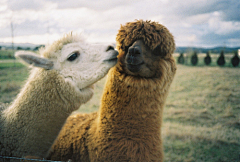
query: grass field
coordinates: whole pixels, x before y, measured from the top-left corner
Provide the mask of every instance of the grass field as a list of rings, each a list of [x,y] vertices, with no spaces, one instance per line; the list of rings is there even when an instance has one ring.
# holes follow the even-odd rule
[[[26,79],[29,73],[28,69],[25,66],[18,62],[13,60],[3,60],[5,61],[0,60],[0,102],[8,103],[12,101],[15,98],[24,82]]]
[[[165,161],[178,162],[235,162],[240,161],[240,68],[223,67],[221,68],[213,65],[209,67],[200,64],[199,66],[179,65],[176,76],[172,84],[171,88],[164,111],[164,115],[162,131],[163,137],[165,157]],[[8,103],[12,101],[23,84],[29,73],[27,68],[16,62],[17,67],[13,67],[13,62],[9,62],[4,65],[0,61],[0,102]],[[88,112],[97,111],[105,81],[105,78],[95,84],[95,94],[91,101],[80,108],[79,112]]]
[[[0,50],[0,59],[14,59],[15,58],[14,55],[15,50]]]

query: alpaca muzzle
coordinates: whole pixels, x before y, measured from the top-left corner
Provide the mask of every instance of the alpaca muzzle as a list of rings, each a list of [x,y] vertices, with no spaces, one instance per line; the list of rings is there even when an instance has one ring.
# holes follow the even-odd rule
[[[126,63],[132,65],[139,65],[143,63],[142,55],[142,51],[140,47],[141,46],[132,46],[134,47],[130,47],[127,54],[126,59]]]
[[[117,53],[119,52],[113,49],[111,49],[106,51],[109,51],[107,52],[111,54],[103,61],[106,62],[117,62],[118,58],[117,57],[119,53]]]

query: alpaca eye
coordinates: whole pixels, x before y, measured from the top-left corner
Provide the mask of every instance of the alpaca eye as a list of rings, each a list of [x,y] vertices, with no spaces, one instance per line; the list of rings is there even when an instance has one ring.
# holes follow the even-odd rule
[[[81,54],[78,52],[73,52],[70,56],[70,58],[69,56],[67,60],[69,61],[73,61]]]

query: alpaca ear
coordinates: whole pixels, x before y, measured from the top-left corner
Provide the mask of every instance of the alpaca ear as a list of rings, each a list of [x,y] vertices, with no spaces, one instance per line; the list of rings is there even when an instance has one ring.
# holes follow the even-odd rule
[[[18,51],[15,53],[15,57],[18,58],[19,58],[26,63],[33,66],[43,68],[48,70],[52,69],[54,64],[53,61],[50,60],[46,58],[41,57],[38,55],[32,52],[26,51]]]

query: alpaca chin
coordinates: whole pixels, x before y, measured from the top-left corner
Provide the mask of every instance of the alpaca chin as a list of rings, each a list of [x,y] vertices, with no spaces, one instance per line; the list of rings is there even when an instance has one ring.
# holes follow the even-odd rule
[[[139,72],[141,68],[141,63],[140,65],[136,65],[128,64],[126,66],[128,70],[132,73],[133,73],[134,76],[134,73],[138,73]]]

